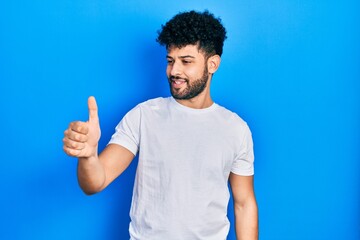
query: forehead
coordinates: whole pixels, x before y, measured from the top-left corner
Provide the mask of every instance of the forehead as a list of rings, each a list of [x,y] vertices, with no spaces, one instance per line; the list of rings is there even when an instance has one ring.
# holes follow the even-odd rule
[[[176,58],[179,57],[190,56],[196,58],[204,58],[204,54],[202,52],[199,48],[197,44],[195,45],[187,45],[183,47],[180,48],[175,46],[169,46],[167,50],[168,57]]]

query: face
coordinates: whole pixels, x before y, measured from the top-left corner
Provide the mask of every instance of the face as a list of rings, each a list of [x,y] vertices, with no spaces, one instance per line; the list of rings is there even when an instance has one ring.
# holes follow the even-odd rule
[[[170,85],[170,89],[172,96],[176,99],[181,100],[185,100],[193,98],[197,96],[204,91],[208,84],[209,74],[204,54],[199,50],[197,45],[188,45],[181,48],[171,47],[168,49],[167,62],[168,62],[166,71],[168,79]]]

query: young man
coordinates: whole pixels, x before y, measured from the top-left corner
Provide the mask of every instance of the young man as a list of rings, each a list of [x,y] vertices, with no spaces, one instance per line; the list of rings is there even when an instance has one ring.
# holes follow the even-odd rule
[[[100,136],[100,129],[96,102],[92,96],[88,101],[90,119],[86,122],[72,122],[65,132],[64,143],[64,151],[71,156],[78,157],[78,181],[85,194],[91,194],[101,191],[126,169],[136,154],[140,154],[134,187],[131,211],[130,236],[132,240],[194,240],[198,239],[211,240],[225,240],[229,230],[229,222],[227,216],[227,209],[229,198],[228,179],[230,183],[234,199],[237,239],[257,239],[258,231],[257,208],[253,187],[253,148],[251,134],[247,124],[236,114],[214,103],[210,95],[210,85],[212,77],[219,67],[223,44],[226,37],[226,32],[220,21],[207,11],[202,13],[192,11],[178,14],[163,26],[157,40],[162,45],[166,46],[168,63],[166,71],[172,97],[152,99],[140,104],[126,114],[119,124],[107,147],[98,156],[98,143]]]

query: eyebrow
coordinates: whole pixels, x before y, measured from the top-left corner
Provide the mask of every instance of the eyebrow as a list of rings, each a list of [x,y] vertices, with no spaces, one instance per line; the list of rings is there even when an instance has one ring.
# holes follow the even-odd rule
[[[196,58],[193,56],[189,55],[185,55],[183,56],[179,56],[180,59],[189,58]],[[168,55],[167,54],[166,58],[174,58],[172,57]]]

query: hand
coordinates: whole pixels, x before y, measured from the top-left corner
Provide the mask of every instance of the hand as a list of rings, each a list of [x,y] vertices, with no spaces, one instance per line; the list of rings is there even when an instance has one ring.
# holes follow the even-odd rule
[[[88,100],[89,116],[89,120],[86,122],[77,121],[75,122],[71,122],[68,128],[64,133],[63,144],[64,142],[63,148],[66,154],[70,156],[82,158],[87,158],[92,157],[97,155],[98,142],[101,134],[99,122],[97,105],[94,97],[89,97]]]

